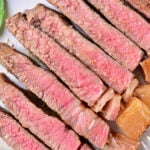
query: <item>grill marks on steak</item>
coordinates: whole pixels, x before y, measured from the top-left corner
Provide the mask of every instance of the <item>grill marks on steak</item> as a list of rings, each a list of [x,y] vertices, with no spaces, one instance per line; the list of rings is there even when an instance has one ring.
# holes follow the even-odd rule
[[[99,148],[103,147],[106,143],[109,132],[109,128],[107,124],[100,118],[89,109],[83,106],[79,100],[75,98],[76,97],[56,79],[51,73],[44,70],[32,64],[31,61],[24,56],[14,51],[7,47],[4,47],[0,46],[0,62],[18,78],[22,83],[36,95],[44,101],[48,106],[59,114],[63,120],[75,130],[79,135],[83,136],[89,140],[94,145]],[[14,24],[10,24],[10,26],[12,25]]]
[[[94,41],[96,43],[105,50],[108,54],[114,58],[128,69],[133,70],[136,68],[140,61],[142,56],[142,52],[136,45],[123,35],[123,34],[113,27],[105,22],[102,18],[88,7],[83,0],[75,0],[77,1],[71,0],[47,0],[50,2],[55,6],[60,9],[63,14],[64,14],[82,28]]]
[[[109,19],[109,21],[113,24],[120,30],[133,40],[138,45],[142,48],[147,51],[150,51],[150,26],[148,22],[147,22],[139,15],[131,9],[123,4],[120,0],[97,0],[88,0],[89,4],[90,3],[100,11],[105,17]],[[149,5],[150,7],[150,2]],[[138,1],[140,0],[136,0]]]
[[[133,75],[118,63],[105,54],[102,50],[87,40],[76,31],[66,22],[65,22],[64,18],[57,13],[49,9],[43,5],[39,4],[33,9],[29,10],[25,12],[28,22],[39,28],[45,32],[50,36],[55,39],[58,43],[67,48],[69,52],[75,55],[83,62],[88,65],[88,67],[97,73],[109,86],[113,87],[116,91],[120,93],[127,88],[132,79]]]
[[[0,137],[10,146],[14,149],[17,150],[48,150],[48,148],[47,148],[38,141],[37,139],[24,129],[23,129],[19,123],[14,120],[14,118],[13,118],[5,112],[0,109]]]
[[[74,57],[70,54],[53,40],[53,39],[49,38],[48,35],[35,28],[34,27],[29,25],[29,24],[21,14],[19,14],[7,20],[7,26],[10,32],[28,49],[48,66],[50,70],[54,71],[69,87],[80,99],[86,102],[89,106],[93,106],[100,98],[101,96],[104,92],[106,88],[98,76],[96,76],[93,72],[88,69]]]
[[[15,87],[11,84],[6,81],[1,75],[0,77],[0,98],[5,105],[14,116],[19,120],[23,127],[27,128],[48,146],[55,150],[63,150],[70,149],[77,150],[81,143],[78,137],[72,130],[68,130],[66,127],[64,123],[57,119],[57,118],[46,115],[43,111],[38,108],[33,104]],[[32,145],[28,147],[30,148]],[[40,148],[37,147],[39,150]],[[30,144],[33,142],[29,143]]]

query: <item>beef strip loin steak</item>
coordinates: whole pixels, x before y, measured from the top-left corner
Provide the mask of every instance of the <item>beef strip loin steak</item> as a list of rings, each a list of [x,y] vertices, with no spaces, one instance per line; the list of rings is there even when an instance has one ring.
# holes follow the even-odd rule
[[[16,76],[26,87],[41,99],[52,109],[58,113],[64,121],[74,129],[79,135],[83,136],[89,140],[92,144],[99,148],[103,147],[106,143],[109,132],[109,128],[107,124],[91,110],[83,105],[82,104],[62,83],[58,81],[56,77],[51,73],[35,65],[26,57],[18,53],[11,48],[3,44],[0,44],[0,63],[4,66]],[[55,134],[58,132],[56,131],[53,133]],[[43,129],[47,130],[47,127]],[[45,126],[44,122],[43,125]],[[65,137],[64,140],[65,142]]]
[[[101,79],[85,66],[78,60],[73,56],[70,54],[62,47],[54,41],[54,40],[44,33],[37,29],[32,26],[31,27],[25,18],[25,17],[20,14],[14,16],[7,20],[7,26],[10,32],[15,35],[16,38],[29,50],[49,67],[49,69],[56,73],[58,77],[62,79],[64,83],[68,85],[68,86],[76,95],[78,97],[85,102],[90,106],[92,106],[99,100],[101,96],[104,92],[106,88]]]
[[[48,150],[48,148],[47,148],[41,143],[33,136],[23,128],[21,126],[17,121],[5,112],[4,111],[0,109],[0,137],[12,148],[16,150]]]
[[[89,7],[86,4],[83,0],[47,0],[59,9],[65,15],[84,30],[94,42],[98,44],[101,47],[111,56],[127,68],[131,70],[134,70],[137,66],[142,57],[142,51],[131,41],[119,31],[105,21]]]
[[[33,104],[27,99],[23,93],[14,86],[8,82],[1,76],[0,77],[0,98],[5,105],[9,110],[20,122],[25,128],[27,128],[40,139],[46,144],[54,150],[61,150],[72,149],[77,150],[79,146],[80,148],[81,143],[77,135],[71,130],[67,129],[67,128],[64,123],[59,120],[55,117],[49,116],[47,115],[41,110]]]
[[[76,30],[71,27],[71,25],[64,20],[64,16],[62,16],[56,12],[48,8],[43,5],[39,4],[34,9],[28,10],[25,12],[28,22],[39,28],[45,32],[50,36],[53,38],[60,44],[68,49],[68,51],[77,57],[92,70],[102,79],[104,80],[106,84],[113,88],[118,92],[120,93],[127,88],[132,79],[133,75],[126,69],[107,55],[99,48],[95,45],[90,42],[81,35]]]
[[[4,111],[0,109],[0,137],[12,148],[16,150],[48,150],[48,148],[47,148],[42,144],[33,136],[27,131],[23,128],[21,126],[17,121],[5,112]]]
[[[149,52],[150,52],[150,24],[144,20],[141,16],[131,9],[129,7],[125,6],[121,0],[97,0],[88,0],[88,2],[89,2],[95,6],[106,18],[120,30],[124,33],[132,40],[138,45],[145,50]],[[137,1],[142,1],[140,0],[134,0]],[[150,6],[150,2],[149,5]],[[150,7],[149,8],[150,11]]]

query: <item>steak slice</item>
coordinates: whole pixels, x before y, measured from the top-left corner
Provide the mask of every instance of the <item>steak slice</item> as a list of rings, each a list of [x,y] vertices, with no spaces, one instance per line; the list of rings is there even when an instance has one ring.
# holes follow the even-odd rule
[[[73,21],[79,26],[88,34],[91,39],[101,47],[111,56],[127,68],[131,70],[134,70],[139,63],[141,59],[142,55],[142,51],[132,42],[127,38],[120,32],[109,24],[104,21],[98,14],[91,9],[86,4],[83,0],[75,0],[77,1],[71,0],[47,0],[50,2],[59,9],[64,14]]]
[[[11,84],[2,76],[0,76],[0,98],[5,105],[14,116],[19,120],[23,127],[27,128],[40,139],[47,145],[53,149],[54,150],[77,150],[81,143],[78,137],[73,131],[66,128],[65,124],[56,118],[51,116],[46,115],[43,111],[38,108],[27,99],[24,95],[24,94]]]
[[[92,106],[98,101],[105,90],[106,88],[101,80],[93,72],[88,69],[79,61],[73,56],[70,54],[62,47],[44,33],[37,29],[32,26],[31,27],[25,18],[25,17],[20,14],[18,14],[14,16],[7,20],[7,26],[10,32],[28,49],[35,55],[45,63],[49,68],[51,70],[56,73],[58,77],[60,77],[79,98],[84,101],[90,106]]]
[[[124,0],[128,2],[129,2],[132,6],[142,13],[149,19],[150,19],[150,1],[148,0]]]
[[[120,30],[124,33],[138,45],[145,50],[150,52],[150,27],[149,23],[144,20],[141,16],[128,7],[123,4],[121,0],[88,0],[88,2],[92,4],[95,7],[113,24]],[[138,0],[137,0],[138,2],[140,1]],[[150,2],[149,5],[150,6]],[[150,9],[150,7],[148,8]]]
[[[30,23],[31,24],[38,27],[45,32],[50,36],[56,40],[59,44],[67,48],[69,52],[73,54],[77,57],[91,69],[96,73],[104,80],[106,84],[110,86],[120,93],[128,86],[132,79],[133,75],[122,66],[107,55],[99,48],[98,47],[87,40],[82,36],[67,23],[62,16],[55,12],[49,9],[43,5],[39,4],[33,9],[26,11],[26,15],[27,19]]]
[[[16,150],[48,150],[48,148],[47,148],[38,141],[37,139],[24,129],[21,126],[17,121],[5,112],[0,109],[0,137],[11,147]]]
[[[97,147],[100,148],[104,146],[107,140],[107,139],[109,132],[109,128],[107,124],[91,110],[83,105],[81,103],[63,84],[58,81],[54,75],[39,67],[38,67],[31,62],[28,58],[16,52],[6,45],[2,44],[0,44],[0,63],[2,64],[18,78],[27,88],[40,98],[52,109],[58,113],[65,122],[69,125],[80,135],[85,137],[86,138]],[[55,135],[58,132],[56,131]]]

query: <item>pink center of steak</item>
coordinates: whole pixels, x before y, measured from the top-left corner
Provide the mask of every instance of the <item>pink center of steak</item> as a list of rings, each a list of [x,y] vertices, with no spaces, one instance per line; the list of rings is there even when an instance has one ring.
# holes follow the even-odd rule
[[[1,111],[0,114],[0,134],[3,139],[13,148],[17,150],[21,149],[22,150],[49,150],[45,147],[32,136],[25,130],[21,127],[21,125],[17,123],[17,122],[7,115],[4,115]]]
[[[80,60],[86,64],[102,78],[109,86],[113,87],[116,91],[120,93],[125,89],[127,88],[133,76],[131,73],[118,63],[112,59],[107,55],[100,49],[98,47],[87,40],[76,31],[64,20],[62,16],[61,16],[57,13],[49,9],[42,5],[37,5],[35,8],[30,10],[26,11],[27,20],[36,27],[40,28],[50,36],[56,40],[63,46],[67,48],[69,52],[77,56]]]
[[[90,110],[81,104],[81,102],[67,89],[49,72],[43,70],[43,69],[36,66],[31,63],[27,58],[22,55],[17,53],[17,52],[8,53],[8,55],[5,51],[1,51],[0,54],[0,59],[1,63],[18,77],[20,81],[24,83],[27,88],[28,88],[40,98],[45,102],[46,102],[48,106],[58,113],[64,121],[74,129],[77,133],[86,138],[97,147],[102,147],[105,145],[109,131],[109,128],[107,124],[100,118]],[[46,133],[48,127],[43,131]],[[97,137],[97,135],[101,136],[98,138],[94,138],[95,136]],[[53,129],[55,134],[58,132]],[[95,130],[98,130],[97,134],[96,135]],[[42,122],[43,125],[47,123]],[[57,136],[60,137],[61,139],[61,136]]]
[[[105,90],[105,87],[101,80],[94,73],[89,70],[82,64],[76,59],[61,47],[53,40],[50,38],[45,34],[41,32],[37,29],[32,26],[30,26],[28,22],[22,17],[23,18],[16,18],[10,23],[8,27],[11,31],[19,40],[22,44],[34,54],[38,57],[52,70],[59,76],[80,99],[88,103],[89,106],[93,106],[99,99]]]
[[[49,116],[43,113],[40,109],[35,106],[18,90],[14,87],[8,83],[1,81],[0,88],[0,97],[6,106],[16,118],[20,119],[19,120],[25,128],[27,128],[38,137],[46,144],[50,147],[56,150],[60,148],[60,149],[64,150],[68,149],[72,149],[76,150],[80,145],[80,142],[77,135],[72,131],[67,129],[64,123],[63,123],[56,118],[54,117]],[[66,140],[70,142],[66,145]]]
[[[77,1],[71,0],[47,0],[50,2],[60,9],[63,13],[78,25],[99,45],[101,47],[111,56],[127,68],[131,70],[134,70],[139,63],[140,60],[142,56],[142,51],[132,42],[121,33],[113,27],[105,22],[102,18],[93,11],[82,0],[75,0]]]
[[[98,0],[100,1],[94,0],[89,0],[89,2],[90,2],[102,12],[115,26],[124,32],[134,41],[140,46],[144,49],[150,51],[150,44],[149,46],[150,38],[150,25],[139,15],[126,6],[122,5],[124,4],[118,0],[106,0],[108,1],[102,0]]]

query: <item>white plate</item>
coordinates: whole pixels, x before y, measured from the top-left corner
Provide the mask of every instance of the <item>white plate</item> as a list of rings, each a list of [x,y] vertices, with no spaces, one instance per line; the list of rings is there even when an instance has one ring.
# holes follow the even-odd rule
[[[33,8],[36,4],[41,3],[46,4],[48,6],[53,8],[53,6],[49,4],[46,0],[32,0],[28,1],[24,0],[7,0],[6,3],[8,12],[8,16],[11,16],[18,12],[22,12],[26,9],[28,9]],[[9,40],[9,45],[14,44],[14,47],[22,52],[27,54],[27,52],[21,44],[9,33],[7,29],[4,29],[4,31],[0,36],[0,41],[3,42],[8,42]],[[148,138],[148,135],[150,135],[150,128],[149,131],[147,131],[141,139],[143,140],[145,144],[140,146],[140,150],[150,150],[150,138]],[[3,72],[7,74],[12,80],[18,84],[23,87],[23,85],[18,82],[14,76],[10,75],[1,65],[0,67],[0,72]],[[4,141],[0,138],[0,150],[12,150],[11,148],[6,145]],[[5,107],[4,106],[0,101],[0,106],[1,106]]]

